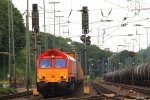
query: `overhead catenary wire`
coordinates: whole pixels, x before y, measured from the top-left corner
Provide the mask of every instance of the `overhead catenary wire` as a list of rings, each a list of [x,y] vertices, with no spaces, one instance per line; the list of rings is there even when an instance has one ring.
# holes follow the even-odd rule
[[[121,1],[113,2],[110,0],[101,0],[99,5],[102,5],[98,7],[100,8],[93,8],[89,10],[90,13],[90,17],[88,18],[92,18],[91,16],[93,16],[96,11],[98,14],[98,18],[100,20],[95,21],[96,22],[92,21],[95,19],[90,19],[90,27],[92,27],[92,33],[89,34],[93,34],[95,30],[97,30],[97,28],[96,24],[102,24],[99,27],[99,29],[106,29],[105,37],[107,38],[109,35],[108,36],[106,35],[110,33],[113,34],[118,34],[116,33],[120,31],[116,31],[119,30],[123,27],[127,26],[129,23],[127,22],[137,21],[135,20],[140,18],[141,15],[141,20],[144,19],[146,19],[141,13],[142,12],[141,9],[146,6],[142,6],[144,5],[148,6],[148,4],[142,3],[141,3],[142,1],[140,0],[133,0],[127,1],[127,6],[123,4],[122,1]],[[80,9],[76,8],[75,7],[74,3],[79,5],[81,6],[85,3],[81,3],[83,2],[79,0],[73,1],[75,0],[70,0],[69,3],[70,4],[69,9],[61,9],[61,13],[62,13],[66,14],[64,16],[67,18],[70,12],[71,12],[71,16],[69,22],[69,26],[70,30],[69,31],[74,34],[70,34],[70,35],[74,35],[75,31],[73,32],[71,32],[73,28],[71,27],[73,26],[77,26],[77,27],[81,25],[81,24],[80,20],[78,20],[79,18],[72,16],[77,13],[79,12],[76,12]],[[122,14],[119,18],[116,14],[117,19],[111,17],[115,17],[113,16],[115,12],[118,12],[115,10],[123,10]],[[108,23],[104,22],[103,23],[101,19],[102,19],[101,10],[103,14],[103,19],[104,21],[107,15],[107,14],[111,16],[108,16],[107,20],[110,20],[109,18],[113,18],[111,20],[113,20],[113,21]],[[135,1],[138,6],[137,5],[137,10],[140,9],[140,13],[138,15],[138,12],[136,16],[134,13],[135,5]],[[110,4],[112,4],[108,7],[104,7],[105,3]],[[51,9],[46,9],[47,12],[52,11]],[[40,23],[43,23],[43,21],[40,21]],[[65,31],[67,31],[67,28],[65,28]],[[59,1],[62,2],[63,2],[63,0]],[[126,2],[126,0],[123,1],[124,2]],[[100,31],[100,35],[102,34]],[[107,13],[112,12],[109,14]],[[48,18],[47,16],[46,21]],[[42,3],[41,0],[40,3]],[[66,21],[67,21],[67,19],[65,19]],[[64,22],[66,23],[68,24],[67,22]],[[42,11],[41,9],[40,12]],[[42,17],[41,15],[40,18]],[[149,21],[148,19],[147,22]],[[112,27],[115,26],[117,27]],[[140,5],[139,3],[140,1]],[[53,19],[52,17],[51,19]],[[75,22],[74,20],[75,18]],[[52,23],[51,25],[53,25]],[[121,25],[123,26],[120,26]],[[96,25],[96,28],[95,27]]]

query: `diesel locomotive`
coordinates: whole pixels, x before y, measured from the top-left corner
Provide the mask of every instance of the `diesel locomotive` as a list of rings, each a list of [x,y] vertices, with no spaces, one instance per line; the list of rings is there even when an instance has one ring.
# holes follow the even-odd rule
[[[59,51],[60,50],[54,49],[49,49],[48,51],[44,52],[38,56],[37,63],[37,89],[40,94],[44,97],[54,96],[59,95],[63,95],[67,93],[69,93],[76,89],[76,88],[79,84],[83,83],[83,79],[84,77],[82,69],[80,63],[79,63],[77,55],[73,52],[67,52],[67,53]]]

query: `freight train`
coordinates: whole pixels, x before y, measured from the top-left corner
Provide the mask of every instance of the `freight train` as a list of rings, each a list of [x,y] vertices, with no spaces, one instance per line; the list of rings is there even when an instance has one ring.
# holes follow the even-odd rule
[[[150,63],[144,63],[146,64],[137,65],[139,66],[134,66],[129,68],[129,67],[126,68],[121,70],[117,70],[113,72],[106,73],[104,76],[104,80],[108,82],[114,82],[124,84],[135,85],[146,86],[150,86]]]
[[[83,78],[84,78],[82,69],[77,57],[75,53],[71,52],[65,53],[66,52],[62,52],[56,49],[49,49],[48,51],[44,52],[38,56],[37,63],[37,90],[43,97],[47,97],[60,95],[64,95],[64,94],[72,92],[79,84],[83,83]]]

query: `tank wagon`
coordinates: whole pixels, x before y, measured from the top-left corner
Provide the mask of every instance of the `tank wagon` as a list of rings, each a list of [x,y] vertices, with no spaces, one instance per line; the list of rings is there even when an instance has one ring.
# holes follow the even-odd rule
[[[121,70],[117,70],[113,72],[106,73],[104,76],[104,80],[110,82],[114,82],[124,84],[136,85],[145,86],[150,86],[150,63],[144,63],[146,64],[142,64],[137,66],[132,67],[128,68],[130,67]]]
[[[72,52],[73,53],[68,53],[62,52],[56,49],[49,49],[48,51],[44,52],[38,56],[37,63],[37,89],[40,94],[44,97],[54,96],[59,95],[64,95],[64,94],[72,92],[77,86],[83,82],[83,78],[84,78],[82,69],[80,64],[77,59],[76,54]]]

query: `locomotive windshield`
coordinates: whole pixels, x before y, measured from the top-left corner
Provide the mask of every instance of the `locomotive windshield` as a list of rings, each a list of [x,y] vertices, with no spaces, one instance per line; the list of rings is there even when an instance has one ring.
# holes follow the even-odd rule
[[[51,67],[51,63],[50,59],[41,59],[40,62],[40,68],[50,68]]]
[[[66,60],[64,59],[55,59],[55,66],[53,67],[58,68],[65,68],[66,66]]]

